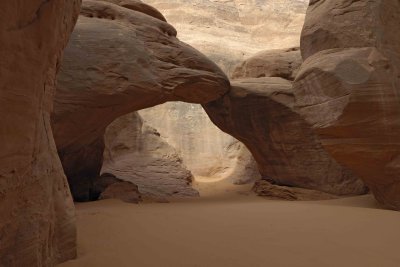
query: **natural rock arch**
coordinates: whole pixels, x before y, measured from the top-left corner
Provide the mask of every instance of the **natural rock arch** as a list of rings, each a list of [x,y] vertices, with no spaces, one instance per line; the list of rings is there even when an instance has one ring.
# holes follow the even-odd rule
[[[226,132],[238,138],[251,150],[258,164],[262,176],[279,184],[309,188],[340,195],[359,194],[365,191],[363,184],[348,170],[337,164],[322,148],[308,125],[293,109],[294,102],[291,81],[283,81],[277,83],[272,78],[266,81],[246,83],[250,91],[267,91],[266,95],[255,93],[256,101],[251,97],[238,97],[241,105],[228,107],[224,106],[235,93],[235,88],[230,88],[229,81],[220,69],[200,53],[175,38],[176,31],[164,21],[105,1],[87,1],[83,5],[80,18],[65,53],[65,57],[60,74],[53,118],[53,127],[58,150],[74,196],[76,200],[91,200],[92,180],[100,174],[104,147],[103,136],[106,127],[116,118],[124,114],[168,101],[181,101],[203,104],[213,121]],[[292,54],[299,50],[274,51],[267,58],[265,64],[273,61],[274,55],[285,54],[279,61],[288,61],[288,67],[284,66],[285,72],[284,78],[291,77],[301,63]],[[233,114],[231,122],[225,125],[227,119],[217,118],[236,111],[241,112],[242,119]],[[272,96],[283,90],[288,97],[286,102]],[[277,140],[273,135],[279,132],[282,138]],[[246,123],[251,121],[255,122],[251,129]],[[273,123],[280,117],[287,121]],[[280,74],[280,69],[276,68],[275,76]],[[266,68],[266,76],[271,75]],[[300,130],[295,132],[290,129]]]
[[[65,52],[65,56],[58,79],[58,86],[55,101],[55,107],[52,119],[54,134],[59,154],[76,200],[90,200],[91,179],[98,177],[102,164],[102,157],[104,148],[103,137],[105,129],[113,120],[122,115],[169,101],[182,101],[202,104],[219,98],[229,90],[229,81],[223,72],[212,62],[200,53],[177,39],[175,29],[164,21],[134,10],[103,1],[87,1],[83,2],[80,18]]]

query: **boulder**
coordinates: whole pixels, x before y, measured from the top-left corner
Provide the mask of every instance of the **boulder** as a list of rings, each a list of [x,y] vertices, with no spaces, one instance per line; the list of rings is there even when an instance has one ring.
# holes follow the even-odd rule
[[[200,195],[191,185],[193,176],[183,163],[180,155],[175,148],[162,138],[156,130],[146,124],[137,112],[134,112],[123,116],[117,119],[107,127],[105,135],[105,143],[104,160],[102,172],[114,174],[122,180],[131,182],[135,184],[139,187],[139,191],[145,196],[154,198],[177,197],[194,197]]]
[[[121,182],[116,182],[108,186],[101,194],[99,198],[100,199],[119,199],[125,202],[129,203],[133,203],[137,204],[142,201],[140,191],[139,193],[138,186],[130,182],[126,181],[119,181]]]
[[[367,192],[364,184],[349,170],[338,164],[323,148],[318,138],[313,132],[311,127],[294,109],[295,100],[291,82],[281,78],[267,77],[263,78],[244,79],[233,82],[231,91],[219,100],[203,105],[211,119],[222,130],[232,135],[245,144],[256,160],[262,177],[279,185],[284,185],[300,187],[317,190],[338,195],[346,195],[361,194]]]
[[[52,115],[52,124],[58,151],[71,186],[78,181],[83,179],[89,182],[79,182],[90,186],[91,180],[98,176],[101,168],[104,143],[103,137],[106,127],[115,119],[125,114],[169,101],[184,101],[194,103],[206,103],[222,96],[229,88],[229,82],[224,73],[212,62],[193,48],[179,41],[176,37],[176,30],[164,21],[141,12],[131,6],[127,8],[111,3],[87,0],[83,2],[81,14],[66,51],[59,76],[55,102],[55,109]],[[88,200],[90,188],[82,188],[72,191],[75,199]]]
[[[400,210],[400,90],[400,36],[396,33],[400,24],[400,1],[360,1],[338,0],[336,1],[312,1],[308,10],[302,37],[301,53],[305,59],[294,84],[297,110],[310,124],[320,137],[322,145],[340,164],[347,167],[364,180],[379,202],[392,209]]]
[[[55,84],[55,77],[61,56],[77,18],[80,4],[80,0],[64,0],[52,1],[28,0],[0,1],[0,146],[0,266],[52,266],[76,256],[76,234],[74,208],[68,185],[57,154],[50,123],[50,116]]]

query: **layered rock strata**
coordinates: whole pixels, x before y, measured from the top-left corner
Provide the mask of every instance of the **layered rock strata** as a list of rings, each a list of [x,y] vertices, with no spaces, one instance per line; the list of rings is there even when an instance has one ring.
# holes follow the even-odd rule
[[[300,45],[300,34],[307,6],[308,0],[291,1],[285,0],[276,0],[272,1],[262,0],[253,1],[223,0],[212,1],[196,0],[185,1],[179,0],[143,0],[161,11],[172,25],[178,29],[178,34],[180,38],[200,51],[219,65],[224,72],[231,76],[232,72],[236,72],[234,78],[239,78],[238,71],[234,71],[237,64],[259,52],[268,49],[287,48]],[[154,107],[140,112],[144,119],[172,144],[180,153],[185,163],[195,176],[226,178],[234,182],[242,183],[259,177],[254,160],[245,146],[232,137],[216,129],[200,106],[177,102],[173,102]],[[264,62],[268,61],[269,65],[273,62],[267,59],[269,51],[259,53],[262,57],[247,60],[243,71],[247,74],[251,72],[259,76],[269,68]],[[283,65],[279,58],[288,59],[286,56],[280,57],[280,53],[272,52],[276,60],[272,66]],[[302,62],[299,51],[290,53],[297,62]],[[175,119],[178,115],[183,117],[186,121]],[[299,67],[293,63],[293,68]],[[284,51],[293,49],[282,49]]]
[[[58,81],[58,85],[55,103],[55,110],[52,116],[53,128],[59,154],[71,186],[74,197],[78,200],[90,200],[91,180],[99,175],[104,147],[103,135],[107,126],[116,118],[133,111],[149,107],[169,101],[182,101],[194,103],[206,103],[222,96],[229,88],[229,82],[224,74],[215,64],[191,47],[179,41],[176,37],[176,30],[163,20],[138,11],[131,7],[127,8],[111,3],[87,0],[83,2],[81,14],[66,51]]]
[[[379,202],[392,209],[400,210],[400,100],[399,96],[400,84],[400,36],[394,33],[399,31],[400,19],[400,1],[351,1],[339,0],[337,1],[312,1],[308,10],[302,37],[301,51],[305,61],[295,81],[295,90],[296,104],[301,115],[312,125],[314,130],[319,136],[324,147],[338,162],[347,167],[364,180]]]
[[[291,82],[282,78],[272,77],[252,78],[233,81],[231,91],[220,99],[204,105],[205,109],[213,122],[224,131],[232,135],[245,144],[256,160],[261,174],[264,179],[280,185],[286,185],[318,190],[337,195],[343,195],[360,194],[366,191],[365,185],[347,169],[338,164],[323,148],[319,140],[308,123],[294,110],[295,99]]]
[[[182,158],[183,162],[194,176],[209,177],[212,179],[227,179],[235,183],[242,183],[258,177],[257,169],[250,153],[243,145],[234,138],[218,129],[210,120],[201,105],[177,102],[171,102],[159,106],[139,111],[146,123],[157,129],[163,139],[173,146]]]

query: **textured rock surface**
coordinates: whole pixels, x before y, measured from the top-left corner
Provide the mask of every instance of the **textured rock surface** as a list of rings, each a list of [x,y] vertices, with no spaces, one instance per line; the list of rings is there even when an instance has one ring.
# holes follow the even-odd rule
[[[318,190],[339,195],[356,194],[365,193],[365,188],[362,182],[353,176],[351,172],[337,164],[324,150],[309,125],[293,110],[294,98],[291,82],[280,78],[269,78],[245,79],[234,82],[231,91],[222,99],[209,103],[204,106],[212,121],[224,131],[231,134],[241,141],[249,148],[258,164],[262,177],[281,185],[288,185]]]
[[[167,17],[168,21],[178,29],[178,36],[183,40],[201,51],[219,65],[227,74],[231,74],[235,66],[245,59],[262,50],[269,49],[299,46],[300,34],[308,1],[269,0],[245,1],[230,0],[224,1],[188,0],[143,0],[159,9]],[[185,163],[194,175],[217,177],[221,178],[225,177],[236,183],[241,183],[259,178],[259,174],[255,166],[254,160],[245,146],[230,136],[217,129],[200,106],[177,102],[172,102],[155,107],[139,112],[149,125],[157,129],[163,137],[179,151]],[[300,59],[300,52],[289,52],[282,56],[280,52],[286,50],[281,50],[273,52],[261,52],[259,57],[252,57],[244,62],[242,71],[251,76],[269,76],[279,64],[279,70],[288,69],[291,63]],[[297,64],[293,64],[293,69],[297,69]],[[259,64],[265,64],[260,69]],[[272,57],[275,61],[273,65]]]
[[[58,262],[76,257],[76,236],[73,205],[68,186],[57,155],[50,124],[50,117],[56,72],[60,57],[75,22],[79,7],[80,1],[76,0],[43,1],[39,0],[25,1],[0,1],[0,142],[1,146],[0,153],[0,266],[53,266]]]
[[[257,170],[251,155],[246,148],[235,139],[217,128],[210,120],[201,105],[176,102],[172,102],[144,110],[138,111],[146,121],[146,123],[157,129],[165,140],[175,148],[182,157],[184,163],[193,174],[195,176],[218,178],[225,178],[235,182],[244,182],[249,180],[258,178]]]
[[[192,174],[183,164],[180,156],[175,149],[164,140],[157,131],[145,124],[140,116],[135,112],[116,119],[112,124],[107,127],[105,138],[106,148],[104,154],[104,164],[101,172],[111,173],[123,180],[132,182],[138,186],[140,192],[146,196],[156,197],[179,196],[198,196],[198,192],[191,187]]]
[[[295,92],[299,111],[313,126],[321,138],[323,146],[330,152],[337,161],[353,170],[371,189],[378,201],[393,209],[400,209],[400,101],[399,97],[400,61],[400,36],[394,33],[398,32],[400,23],[400,1],[349,1],[339,0],[337,1],[313,1],[308,11],[302,38],[302,55],[307,59],[303,65],[295,82]]]
[[[302,59],[301,54],[299,48],[292,48],[288,49],[284,49],[268,50],[260,52],[249,58],[237,66],[235,68],[231,76],[232,79],[249,78],[272,77],[280,77],[289,80],[294,80],[302,63]]]
[[[141,195],[138,189],[138,186],[130,182],[124,181],[120,181],[122,182],[117,182],[112,184],[106,188],[104,192],[102,192],[99,199],[119,199],[125,202],[130,203],[139,203],[142,199],[141,200]]]
[[[323,200],[334,199],[339,197],[329,194],[319,191],[301,188],[282,186],[275,185],[265,180],[258,180],[254,185],[252,189],[257,195],[270,199],[280,200],[297,201]]]
[[[308,0],[185,0],[143,0],[143,2],[150,4],[162,12],[170,23],[177,28],[180,39],[198,49],[219,65],[229,76],[235,65],[258,52],[268,49],[278,49],[299,46],[300,34],[304,21]]]
[[[158,19],[166,22],[165,18],[158,10],[151,6],[144,3],[140,0],[97,0],[111,3],[116,4],[122,7],[123,7],[143,13]]]
[[[99,175],[103,146],[102,137],[106,127],[116,118],[124,114],[172,100],[203,103],[216,99],[227,91],[230,85],[227,79],[217,66],[194,49],[178,40],[175,29],[163,21],[140,12],[110,3],[88,0],[83,3],[81,14],[66,51],[59,76],[54,112],[52,116],[54,135],[63,166],[72,187],[75,181],[87,181],[82,185],[91,185],[90,180]],[[90,199],[89,188],[73,190],[75,198],[82,200]]]
[[[139,191],[138,186],[129,181],[125,181],[116,177],[115,175],[108,173],[103,173],[102,175],[94,179],[93,186],[93,190],[92,194],[94,199],[119,199],[126,202],[131,203],[138,203],[142,201],[142,197]]]

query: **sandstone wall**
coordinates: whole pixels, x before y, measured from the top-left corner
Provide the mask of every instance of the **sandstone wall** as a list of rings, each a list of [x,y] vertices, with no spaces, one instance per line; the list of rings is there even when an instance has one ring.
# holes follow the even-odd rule
[[[119,178],[136,184],[143,195],[153,197],[179,197],[198,196],[198,192],[191,187],[192,178],[192,174],[183,163],[179,153],[169,143],[165,141],[155,129],[147,125],[139,115],[135,112],[116,119],[112,124],[108,126],[105,135],[105,143],[104,160],[102,168],[102,172],[113,174]]]
[[[80,0],[64,0],[52,1],[32,0],[28,1],[18,0],[2,0],[0,6],[0,146],[0,266],[51,266],[76,256],[76,237],[74,209],[68,185],[56,151],[50,121],[55,82],[55,77],[63,49],[74,26],[80,5]]]
[[[370,0],[353,1],[349,0],[325,1],[313,0],[309,7],[303,32],[301,48],[304,62],[295,81],[295,93],[298,110],[308,121],[319,135],[323,145],[339,163],[349,168],[366,182],[379,202],[393,209],[400,209],[400,105],[399,93],[400,89],[400,39],[399,35],[400,15],[400,2],[393,0],[386,1]]]
[[[299,46],[300,40],[300,34],[309,0],[214,0],[144,0],[144,2],[154,6],[163,13],[167,20],[178,30],[180,39],[198,49],[215,62],[229,75],[238,63],[260,51],[265,50]]]
[[[245,1],[233,0],[224,1],[218,0],[214,1],[198,0],[185,1],[181,0],[145,0],[145,2],[159,9],[170,23],[178,30],[178,37],[202,52],[220,66],[222,70],[229,75],[233,74],[236,65],[245,64],[241,69],[237,69],[234,77],[240,77],[246,66],[251,64],[253,73],[259,73],[260,69],[254,71],[255,60],[242,63],[245,59],[259,52],[270,49],[299,46],[301,29],[303,25],[308,0],[301,0],[291,1],[287,0],[261,1],[249,0]],[[226,177],[235,182],[242,181],[247,181],[260,177],[255,168],[255,163],[250,153],[245,146],[232,137],[222,132],[214,126],[200,106],[176,102],[151,108],[140,112],[144,119],[172,144],[180,152],[185,163],[195,175],[208,176]],[[278,59],[272,68],[281,63]],[[297,55],[294,51],[294,61]],[[263,76],[272,76],[268,73]]]
[[[147,123],[158,130],[163,138],[176,149],[181,156],[185,164],[192,173],[196,176],[211,177],[215,178],[228,179],[234,182],[243,182],[256,179],[259,175],[252,157],[249,151],[239,142],[234,138],[218,129],[210,120],[201,105],[178,102],[170,102],[159,106],[139,111],[141,115]]]

